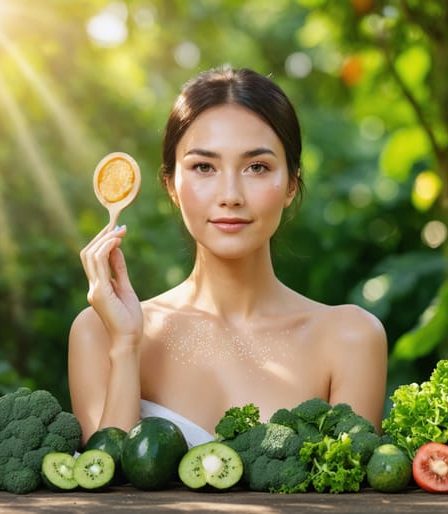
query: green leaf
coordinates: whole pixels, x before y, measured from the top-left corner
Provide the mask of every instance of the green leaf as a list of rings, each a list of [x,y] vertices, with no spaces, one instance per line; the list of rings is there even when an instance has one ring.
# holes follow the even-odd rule
[[[380,156],[380,167],[383,175],[401,182],[405,182],[408,178],[413,165],[418,161],[428,157],[431,153],[429,141],[424,130],[416,126],[399,130],[393,133],[386,144]]]
[[[405,50],[396,60],[396,67],[397,71],[407,86],[413,88],[419,84],[422,83],[428,72],[431,66],[431,62],[430,55],[424,47],[420,46],[414,46]]]
[[[447,338],[448,330],[448,279],[440,289],[433,304],[423,313],[418,326],[413,330],[403,335],[396,343],[393,354],[393,358],[412,360],[427,355],[439,345],[443,340]]]

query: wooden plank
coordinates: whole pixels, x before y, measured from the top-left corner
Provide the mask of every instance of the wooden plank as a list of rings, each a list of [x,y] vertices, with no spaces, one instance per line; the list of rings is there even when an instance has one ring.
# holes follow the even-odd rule
[[[103,492],[92,493],[84,492],[56,493],[45,490],[40,490],[28,495],[13,495],[4,492],[0,493],[0,514],[32,514],[55,513],[80,514],[102,514],[120,512],[135,514],[147,513],[156,514],[164,514],[190,512],[201,514],[214,513],[251,514],[279,514],[326,513],[349,514],[404,513],[429,514],[446,513],[448,509],[448,496],[431,494],[413,488],[399,494],[380,494],[368,489],[356,494],[319,494],[313,493],[286,495],[240,491],[214,493],[194,492],[181,488],[152,492],[139,491],[132,487],[126,486],[109,489]]]

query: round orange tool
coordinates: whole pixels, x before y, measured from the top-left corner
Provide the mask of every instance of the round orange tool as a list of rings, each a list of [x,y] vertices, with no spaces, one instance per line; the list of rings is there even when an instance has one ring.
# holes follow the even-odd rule
[[[94,191],[100,203],[108,209],[110,217],[110,225],[115,227],[120,212],[132,202],[136,197],[140,189],[141,181],[141,176],[139,167],[136,161],[128,154],[121,152],[115,152],[107,155],[99,162],[95,170],[93,180]]]

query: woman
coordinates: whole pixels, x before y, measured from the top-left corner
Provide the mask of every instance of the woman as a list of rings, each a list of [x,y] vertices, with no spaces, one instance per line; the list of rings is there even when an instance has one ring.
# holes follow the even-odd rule
[[[271,261],[270,241],[280,222],[283,211],[301,191],[300,160],[301,147],[300,128],[293,107],[282,91],[269,79],[249,70],[224,69],[207,71],[185,85],[168,119],[164,141],[162,179],[196,245],[195,265],[189,277],[178,286],[154,298],[139,302],[129,281],[121,246],[127,228],[107,226],[80,253],[89,284],[88,300],[91,306],[79,314],[72,326],[69,343],[69,381],[73,410],[82,425],[84,442],[96,429],[114,425],[128,431],[143,415],[161,415],[179,423],[191,446],[211,438],[217,421],[229,407],[253,402],[259,407],[263,421],[280,407],[290,408],[307,399],[318,396],[332,403],[345,402],[380,428],[386,381],[387,343],[382,325],[370,314],[355,305],[328,306],[305,297],[286,287],[276,278]]]

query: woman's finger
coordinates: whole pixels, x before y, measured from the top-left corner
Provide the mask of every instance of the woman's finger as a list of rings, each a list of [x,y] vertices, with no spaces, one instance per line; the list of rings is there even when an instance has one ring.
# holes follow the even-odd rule
[[[114,275],[115,285],[120,291],[131,290],[132,286],[128,275],[126,263],[122,250],[118,246],[111,251],[110,256],[110,263],[112,271]]]
[[[85,261],[84,260],[88,253],[92,251],[98,244],[101,244],[101,240],[105,237],[114,237],[118,234],[123,235],[126,231],[126,225],[112,227],[111,224],[107,224],[80,252],[81,261]]]
[[[119,236],[105,240],[102,244],[96,251],[93,257],[92,262],[95,274],[101,283],[110,283],[111,275],[111,271],[110,256],[111,252],[121,244],[122,240]]]
[[[120,238],[124,237],[126,230],[126,226],[121,226],[123,227],[118,227],[112,231],[106,231],[104,228],[100,237],[100,233],[81,253],[81,261],[83,265],[84,269],[89,280],[93,279],[95,275],[95,263],[96,255],[99,250],[104,244],[104,243],[113,238],[119,237]]]

